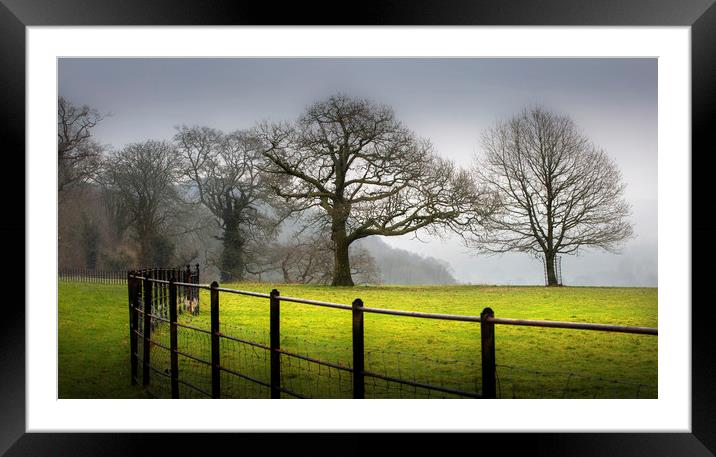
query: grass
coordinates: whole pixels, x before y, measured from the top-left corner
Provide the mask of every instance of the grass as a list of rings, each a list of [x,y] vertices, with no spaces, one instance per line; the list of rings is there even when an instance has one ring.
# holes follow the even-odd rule
[[[496,330],[496,351],[500,397],[510,398],[655,398],[657,394],[657,337],[577,330],[520,327],[497,325]],[[284,295],[348,304],[359,296],[367,306],[440,313],[478,315],[487,305],[500,317],[573,321],[657,327],[657,288],[433,286],[380,286],[345,288],[317,286],[243,283],[222,286],[267,293],[274,286]],[[59,282],[59,398],[135,398],[146,394],[129,384],[128,310],[126,286]],[[366,370],[467,391],[480,391],[480,324],[369,314],[365,316]],[[351,358],[351,312],[283,302],[281,306],[281,346],[290,351],[350,366]],[[311,397],[350,397],[351,375],[283,356],[282,385]],[[221,332],[267,345],[269,309],[267,300],[221,293]],[[270,379],[266,351],[222,338],[221,364],[263,381]],[[367,378],[366,395],[370,397],[434,397],[436,392]],[[222,376],[222,396],[267,397],[268,389],[224,372]],[[209,335],[180,328],[178,348],[204,359],[210,359]],[[180,379],[208,391],[210,375],[208,367],[180,356]],[[202,291],[200,315],[181,314],[180,322],[209,329],[209,295]],[[160,348],[152,347],[152,364],[160,368],[168,367],[168,354]],[[151,374],[154,395],[167,395],[168,383],[163,376]],[[152,338],[168,346],[167,326],[160,324]],[[182,384],[182,395],[203,397]]]
[[[142,391],[130,385],[127,293],[125,285],[110,285],[60,282],[58,298],[58,398],[144,398]]]

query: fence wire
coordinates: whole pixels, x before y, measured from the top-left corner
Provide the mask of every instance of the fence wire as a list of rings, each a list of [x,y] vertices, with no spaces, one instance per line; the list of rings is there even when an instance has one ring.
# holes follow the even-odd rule
[[[353,380],[350,359],[350,348],[344,347],[338,345],[314,342],[298,337],[283,337],[280,342],[283,350],[289,352],[281,355],[281,381],[286,383],[287,388],[308,398],[352,398],[353,392]]]
[[[465,398],[479,390],[479,365],[475,362],[441,359],[391,351],[374,350],[366,352],[366,371],[388,379],[371,376],[365,376],[366,398]],[[283,397],[336,399],[353,397],[353,377],[350,356],[350,348],[310,341],[297,337],[282,337],[281,342],[281,384]],[[220,328],[221,398],[270,398],[271,369],[268,332],[256,332],[231,324],[222,324]],[[211,334],[191,328],[177,327],[180,398],[211,398]],[[150,392],[157,398],[170,398],[170,379],[169,324],[162,320],[153,325],[150,347]],[[470,373],[470,381],[451,381],[448,372],[459,367]],[[144,341],[141,330],[138,348],[139,363],[141,368]],[[467,395],[446,392],[442,390],[465,390]],[[429,376],[430,372],[446,375],[438,378]],[[140,328],[143,328],[143,317],[140,312]],[[150,316],[153,323],[159,320]]]
[[[365,398],[480,398],[482,384],[479,346],[472,352],[463,354],[456,350],[454,357],[442,357],[405,350],[398,351],[370,346],[363,351]],[[314,342],[302,336],[282,335],[280,339],[280,387],[282,398],[353,398],[352,344],[347,336]],[[657,385],[585,374],[572,370],[554,370],[521,366],[517,357],[517,363],[496,364],[497,398],[657,398]],[[254,322],[233,319],[219,324],[220,398],[271,398],[271,369],[270,330],[250,327]],[[178,363],[179,398],[212,398],[212,335],[210,329],[210,294],[208,290],[178,286],[177,354]],[[158,398],[171,398],[169,299],[169,284],[153,283],[151,315],[144,317],[143,290],[139,291],[137,356],[139,363],[137,383],[143,382],[144,334],[144,319],[150,319],[151,337],[149,343],[149,393]],[[510,362],[515,353],[505,337],[499,349],[501,359]],[[263,303],[266,298],[242,297],[239,301],[227,302],[229,306],[250,307],[250,300]],[[529,336],[522,330],[518,330],[523,338]]]
[[[384,378],[370,376],[366,378],[366,395],[375,398],[468,398],[473,397],[481,391],[481,365],[475,360],[451,359],[442,359],[404,351],[380,350],[366,351],[365,362],[366,371],[380,375]],[[396,380],[385,380],[391,378]]]

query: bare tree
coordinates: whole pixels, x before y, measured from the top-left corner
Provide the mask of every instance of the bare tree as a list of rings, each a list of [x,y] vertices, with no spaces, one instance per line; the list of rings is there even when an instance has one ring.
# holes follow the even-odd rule
[[[452,162],[438,157],[429,142],[419,138],[395,119],[392,109],[364,100],[337,95],[314,104],[293,124],[261,124],[259,132],[264,143],[265,169],[278,178],[271,185],[279,197],[296,204],[295,211],[304,211],[309,208],[321,208],[323,214],[314,222],[327,225],[333,245],[334,256],[332,285],[353,285],[348,247],[356,240],[373,235],[396,236],[411,233],[421,229],[433,233],[467,224],[479,198],[474,183],[465,172],[458,170]]]
[[[103,147],[91,137],[91,131],[103,117],[95,110],[87,106],[78,107],[60,96],[58,102],[58,138],[57,142],[58,152],[58,191],[62,197],[62,191],[73,184],[86,181],[99,169]]]
[[[176,213],[177,195],[176,183],[177,179],[177,171],[175,161],[175,154],[171,145],[165,142],[147,141],[142,143],[133,143],[121,150],[112,153],[105,163],[102,179],[106,189],[114,195],[115,200],[126,214],[127,224],[138,245],[138,261],[144,265],[166,265],[171,257],[173,246],[169,239],[167,229]]]
[[[596,247],[616,253],[620,243],[632,236],[632,228],[627,218],[631,210],[623,198],[624,185],[618,168],[614,161],[582,134],[570,118],[535,108],[526,110],[486,131],[481,138],[485,156],[477,161],[475,171],[499,201],[501,209],[488,216],[484,221],[484,231],[472,240],[472,245],[485,252],[519,251],[545,257],[549,286],[557,285],[554,264],[556,254],[576,254],[582,247]]]
[[[190,127],[183,126],[178,131],[174,139],[181,163],[181,172],[195,192],[196,199],[212,212],[222,233],[220,240],[224,243],[219,265],[222,281],[242,280],[253,249],[259,244],[263,249],[270,240],[276,224],[269,215],[268,195],[256,162],[261,158],[260,142],[248,132],[238,131],[227,134],[207,127]]]

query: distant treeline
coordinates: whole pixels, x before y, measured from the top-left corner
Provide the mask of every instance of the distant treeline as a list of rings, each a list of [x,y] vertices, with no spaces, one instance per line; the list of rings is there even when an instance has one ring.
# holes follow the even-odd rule
[[[359,245],[367,250],[374,260],[379,270],[381,282],[387,284],[405,284],[409,285],[418,284],[453,284],[457,283],[451,272],[451,267],[447,262],[428,256],[423,256],[401,249],[393,248],[377,237],[371,237],[360,241]]]

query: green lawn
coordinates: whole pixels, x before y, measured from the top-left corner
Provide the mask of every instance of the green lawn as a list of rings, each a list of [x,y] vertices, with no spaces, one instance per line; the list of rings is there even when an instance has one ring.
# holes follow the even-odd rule
[[[510,398],[655,398],[657,394],[657,337],[578,330],[520,327],[497,325],[496,330],[496,352],[500,397]],[[297,285],[242,283],[222,286],[267,293],[275,286],[283,295],[349,304],[359,296],[367,306],[440,313],[477,315],[488,305],[498,317],[557,320],[657,327],[657,288],[644,288],[437,286],[380,286],[345,288]],[[59,282],[59,394],[61,398],[133,398],[145,396],[139,388],[130,386],[127,293],[126,286]],[[366,369],[386,375],[473,392],[480,389],[480,324],[369,314],[365,316]],[[351,363],[351,313],[347,311],[281,302],[281,345],[285,350],[346,365]],[[289,389],[310,397],[351,397],[351,376],[347,373],[282,356],[282,384]],[[269,309],[267,300],[221,293],[221,332],[247,340],[268,344]],[[267,351],[222,338],[221,365],[266,382],[270,378]],[[451,397],[442,393],[366,378],[366,397]],[[222,373],[222,395],[265,398],[269,390],[230,374]],[[203,364],[180,356],[180,379],[207,391],[210,387],[210,370]],[[209,335],[180,328],[179,349],[203,359],[210,359]],[[202,291],[200,316],[180,315],[181,322],[208,330],[209,326],[209,294]],[[164,377],[151,372],[152,395],[167,396],[168,384]],[[151,364],[161,371],[169,366],[167,352],[152,346]],[[160,324],[152,338],[168,346],[166,326]],[[182,397],[204,397],[181,384]]]
[[[59,282],[58,311],[58,364],[59,398],[143,398],[142,392],[130,385],[129,358],[129,341],[127,297],[126,285],[111,285]]]

